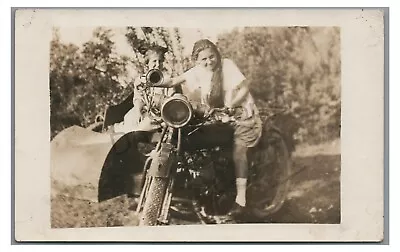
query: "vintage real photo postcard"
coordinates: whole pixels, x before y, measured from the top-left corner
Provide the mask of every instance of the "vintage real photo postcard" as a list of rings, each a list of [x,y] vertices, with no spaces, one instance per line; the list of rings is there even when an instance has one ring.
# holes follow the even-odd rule
[[[17,9],[15,14],[15,237],[17,241],[332,241],[381,241],[383,237],[383,161],[384,11],[375,9],[164,9]]]

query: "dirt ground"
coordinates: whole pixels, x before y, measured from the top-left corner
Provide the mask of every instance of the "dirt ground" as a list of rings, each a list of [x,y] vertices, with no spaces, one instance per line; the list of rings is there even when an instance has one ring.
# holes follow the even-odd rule
[[[293,157],[293,168],[295,172],[300,170],[292,179],[291,189],[286,202],[280,211],[270,216],[263,221],[266,223],[340,223],[340,165],[341,161],[340,154],[340,140],[316,146],[298,146]],[[105,226],[128,226],[137,225],[137,219],[134,213],[135,201],[124,196],[100,203],[93,203],[88,201],[80,200],[60,195],[52,196],[51,203],[51,222],[52,228],[104,227]],[[173,224],[197,223],[174,219]],[[64,190],[70,190],[65,187]]]

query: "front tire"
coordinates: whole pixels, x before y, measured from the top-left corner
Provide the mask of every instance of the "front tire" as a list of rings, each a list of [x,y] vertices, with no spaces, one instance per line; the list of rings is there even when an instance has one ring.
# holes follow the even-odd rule
[[[174,156],[173,151],[174,147],[170,144],[161,144],[161,148],[156,157],[151,160],[150,166],[146,173],[147,178],[143,190],[142,188],[143,198],[143,209],[139,216],[139,226],[153,226],[158,224],[158,219],[163,206],[165,197],[168,190],[169,183],[171,179],[171,167],[174,162]]]
[[[142,213],[140,215],[139,226],[153,226],[158,224],[158,219],[165,195],[167,190],[168,184],[168,178],[152,177],[150,183],[149,189],[146,195],[146,198],[144,204]]]

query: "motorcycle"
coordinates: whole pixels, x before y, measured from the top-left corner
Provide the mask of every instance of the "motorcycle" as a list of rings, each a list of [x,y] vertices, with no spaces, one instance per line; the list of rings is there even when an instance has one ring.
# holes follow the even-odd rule
[[[238,118],[241,109],[218,108],[205,111],[195,104],[191,103],[183,94],[176,92],[166,97],[162,102],[160,107],[151,102],[151,89],[153,85],[163,81],[163,74],[154,68],[147,73],[143,88],[146,92],[147,105],[146,116],[151,119],[151,127],[150,131],[158,140],[153,142],[144,162],[140,184],[140,193],[136,211],[139,217],[139,226],[170,225],[172,217],[182,218],[194,214],[199,221],[204,224],[236,222],[248,220],[263,220],[280,210],[285,201],[290,184],[290,177],[292,172],[291,155],[292,147],[283,133],[272,123],[275,115],[282,113],[282,109],[266,109],[260,110],[263,120],[263,130],[261,139],[255,147],[250,148],[247,154],[249,163],[249,173],[247,189],[247,204],[245,213],[239,218],[234,220],[227,218],[226,214],[234,203],[236,192],[232,155],[234,124],[239,123]]]

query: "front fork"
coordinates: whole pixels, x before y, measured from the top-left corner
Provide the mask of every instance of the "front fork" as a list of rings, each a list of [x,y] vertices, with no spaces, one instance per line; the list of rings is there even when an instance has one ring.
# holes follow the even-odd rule
[[[169,210],[172,199],[172,193],[174,182],[174,178],[172,175],[169,180],[169,184],[165,195],[164,198],[163,203],[158,220],[160,223],[167,224],[169,223]]]
[[[171,202],[172,198],[172,194],[175,178],[175,173],[176,171],[172,168],[177,166],[173,164],[176,163],[176,156],[179,151],[180,145],[180,136],[178,143],[178,148],[175,148],[171,142],[173,133],[173,129],[165,130],[163,136],[155,149],[148,158],[145,163],[144,171],[144,175],[145,179],[143,184],[143,188],[141,193],[136,211],[139,213],[142,209],[146,200],[146,196],[154,177],[162,178],[168,181],[168,185],[163,199],[161,208],[158,217],[158,221],[164,224],[168,224],[169,214],[169,209]],[[179,135],[182,133],[178,129]]]

